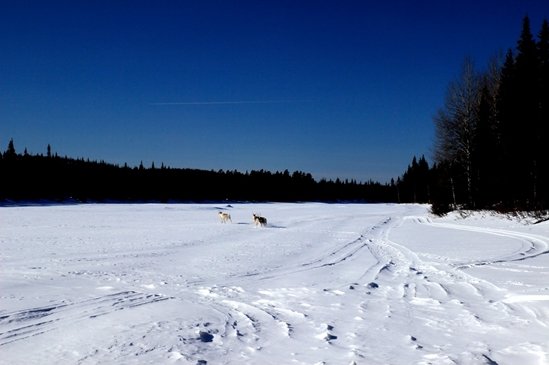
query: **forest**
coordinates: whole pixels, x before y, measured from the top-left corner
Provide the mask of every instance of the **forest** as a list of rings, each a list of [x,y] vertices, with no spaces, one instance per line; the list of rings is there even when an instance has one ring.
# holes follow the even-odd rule
[[[483,72],[476,71],[473,60],[466,58],[459,77],[449,84],[444,104],[433,119],[435,131],[432,167],[423,156],[414,158],[402,175],[384,184],[375,181],[359,182],[352,180],[315,180],[310,173],[295,171],[272,172],[263,170],[247,172],[231,171],[212,171],[161,166],[135,167],[121,166],[105,162],[58,156],[48,144],[45,154],[18,153],[12,138],[4,152],[0,152],[0,203],[53,201],[59,202],[173,202],[238,201],[278,201],[283,202],[316,201],[430,203],[434,214],[442,214],[455,209],[488,209],[502,211],[539,211],[549,209],[549,23],[544,20],[536,36],[532,34],[529,18],[525,16],[516,48],[508,50],[505,56],[494,57]]]
[[[283,202],[316,201],[386,202],[396,200],[396,187],[371,181],[364,183],[346,180],[315,180],[310,173],[295,171],[272,172],[263,170],[242,173],[237,171],[213,171],[194,169],[171,168],[163,165],[146,167],[141,164],[137,167],[120,166],[102,161],[92,161],[59,156],[51,153],[51,148],[48,144],[46,155],[30,155],[26,150],[22,153],[17,153],[14,141],[10,140],[7,150],[0,155],[0,169],[2,176],[0,187],[0,202],[6,203],[29,202],[169,202],[248,201],[256,202],[273,201]]]
[[[490,209],[502,211],[525,210],[543,210],[549,207],[549,24],[545,19],[536,37],[532,34],[529,18],[525,17],[515,51],[510,48],[502,61],[495,57],[484,72],[476,72],[472,60],[465,59],[460,77],[448,86],[445,102],[434,118],[435,129],[434,164],[431,170],[431,199],[434,211],[442,213],[455,208],[478,209]]]

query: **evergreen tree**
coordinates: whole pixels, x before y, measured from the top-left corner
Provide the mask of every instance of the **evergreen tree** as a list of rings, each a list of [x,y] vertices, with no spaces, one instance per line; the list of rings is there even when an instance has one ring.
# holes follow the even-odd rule
[[[16,152],[13,139],[10,139],[7,149],[5,153],[4,157],[11,158],[15,158],[17,154],[16,153]]]
[[[429,179],[430,171],[429,165],[423,154],[418,163],[417,179],[418,183],[418,191],[420,202],[425,203],[430,203],[431,199],[430,184],[430,177]]]
[[[423,156],[418,160],[414,155],[412,162],[408,167],[406,171],[402,176],[402,178],[399,177],[396,184],[397,202],[420,203],[425,203],[430,202],[430,180],[429,176],[430,172],[429,166],[424,156]],[[394,180],[391,180],[391,185],[394,190]]]
[[[480,92],[480,99],[478,107],[476,131],[474,136],[473,147],[473,176],[475,189],[473,193],[473,197],[476,208],[483,208],[490,207],[497,202],[501,190],[499,182],[500,150],[498,143],[494,114],[494,106],[486,80]]]
[[[506,193],[500,197],[504,206],[511,207],[518,198],[517,189],[518,181],[523,177],[518,175],[520,171],[517,166],[519,159],[513,151],[517,149],[516,142],[516,137],[520,132],[520,124],[515,122],[517,120],[518,110],[516,99],[517,88],[516,83],[515,60],[512,50],[509,50],[506,56],[504,64],[501,71],[500,84],[497,97],[496,106],[496,116],[499,129],[500,144],[502,152],[501,160],[504,162],[499,166],[500,170],[502,190]]]
[[[538,151],[536,152],[539,159],[539,185],[540,189],[539,194],[539,200],[542,207],[549,208],[549,150],[547,146],[549,139],[549,22],[544,20],[538,36],[537,50],[538,48],[538,57],[540,65],[539,76],[539,94],[540,105],[538,121]]]
[[[456,208],[457,201],[455,193],[455,188],[453,184],[453,179],[449,162],[444,160],[443,162],[434,164],[430,172],[430,180],[432,183],[433,188],[431,192],[432,202],[431,210],[433,214],[443,215]]]
[[[515,96],[517,111],[516,119],[511,122],[517,124],[515,131],[516,146],[512,151],[515,155],[514,163],[518,176],[522,178],[516,182],[516,191],[520,192],[518,198],[523,201],[527,207],[532,207],[536,204],[539,181],[539,159],[538,154],[540,141],[538,137],[539,77],[539,65],[537,47],[530,29],[529,17],[525,17],[523,21],[523,28],[518,42],[515,66],[516,78],[516,92]]]

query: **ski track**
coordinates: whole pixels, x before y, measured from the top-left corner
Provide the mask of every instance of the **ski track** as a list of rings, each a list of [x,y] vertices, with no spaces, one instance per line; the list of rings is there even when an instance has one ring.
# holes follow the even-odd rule
[[[51,343],[66,330],[74,334],[74,324],[85,326],[103,318],[106,327],[120,320],[119,312],[125,313],[133,324],[118,328],[99,342],[83,347],[77,340],[78,349],[67,355],[65,349],[50,346],[43,354],[43,364],[60,362],[80,364],[112,363],[255,364],[505,364],[517,363],[534,364],[549,363],[548,351],[549,311],[532,302],[549,300],[549,296],[528,297],[515,295],[491,282],[471,275],[468,269],[481,266],[523,262],[549,253],[548,239],[544,236],[505,230],[431,221],[419,206],[405,206],[391,211],[357,215],[306,217],[293,224],[254,229],[248,222],[211,233],[199,240],[133,252],[93,255],[86,258],[69,256],[55,259],[69,267],[64,272],[59,265],[49,272],[62,272],[64,278],[94,281],[95,289],[109,293],[84,299],[69,298],[39,306],[0,312],[0,350],[9,356],[0,359],[0,364],[17,363],[5,359],[20,359],[17,353],[32,346],[35,338],[48,338]],[[331,245],[321,245],[307,254],[289,256],[288,262],[273,264],[261,261],[249,268],[219,272],[196,272],[192,278],[158,266],[157,260],[165,260],[166,268],[173,264],[168,258],[178,250],[204,243],[236,241],[246,243],[241,229],[251,231],[259,241],[274,242],[285,230],[294,230],[296,239],[311,236],[311,248],[316,238],[330,237]],[[478,259],[455,263],[431,260],[407,248],[405,243],[391,240],[392,230],[401,229],[404,223],[452,231],[459,230],[522,241],[520,250],[491,259]],[[236,264],[254,254],[241,251],[226,256],[223,260],[204,256],[205,265]],[[104,260],[115,261],[123,270],[107,269]],[[37,258],[37,268],[44,266]]]

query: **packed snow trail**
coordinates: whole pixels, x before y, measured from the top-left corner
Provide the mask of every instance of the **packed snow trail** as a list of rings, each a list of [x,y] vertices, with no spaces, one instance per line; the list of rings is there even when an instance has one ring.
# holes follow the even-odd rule
[[[156,205],[95,205],[0,208],[0,364],[141,364],[145,363],[212,364],[549,364],[549,243],[549,224],[526,226],[493,217],[480,219],[430,218],[426,206],[408,205],[310,204]],[[253,211],[268,217],[268,227],[256,227],[251,220]],[[220,224],[217,211],[230,212],[233,223]]]

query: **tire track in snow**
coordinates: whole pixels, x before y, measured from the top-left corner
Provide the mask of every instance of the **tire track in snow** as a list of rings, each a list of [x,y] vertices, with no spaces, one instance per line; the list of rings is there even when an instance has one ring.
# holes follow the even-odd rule
[[[351,259],[355,258],[369,246],[364,233],[352,233],[357,237],[350,241],[347,241],[330,250],[317,258],[289,266],[284,266],[260,272],[256,272],[249,274],[231,276],[231,279],[253,278],[257,280],[266,280],[275,279],[281,277],[335,266]]]
[[[315,260],[301,264],[301,267],[312,269],[316,269],[324,267],[336,265],[350,258],[363,248],[367,246],[367,243],[365,243],[364,237],[365,236],[361,235],[356,239],[343,245],[339,248]]]
[[[206,306],[214,306],[233,321],[227,325],[236,331],[238,340],[235,351],[243,354],[257,351],[262,352],[267,344],[276,343],[285,343],[290,348],[303,348],[298,343],[310,343],[314,348],[330,351],[326,346],[337,346],[339,351],[354,359],[364,358],[365,351],[361,350],[361,334],[365,329],[354,327],[366,323],[359,315],[349,318],[345,315],[338,315],[338,311],[344,311],[353,306],[359,307],[361,313],[375,313],[383,323],[392,312],[386,297],[377,300],[372,296],[367,304],[364,300],[364,289],[369,287],[357,284],[357,288],[345,290],[335,289],[288,289],[280,288],[248,292],[238,288],[219,286],[199,288],[199,293],[204,297]],[[343,263],[359,263],[355,259],[362,250],[369,255],[372,240],[366,238],[373,232],[382,232],[385,226],[391,222],[391,218],[384,218],[356,238],[339,245],[316,259],[288,267],[284,267],[267,273],[246,277],[252,282],[256,283],[261,281],[313,270],[337,273]],[[407,266],[384,262],[380,271],[389,271],[396,267]],[[393,293],[393,297],[403,297],[401,293]],[[295,310],[301,306],[307,313]],[[394,249],[393,256],[397,256],[400,252]],[[401,255],[400,260],[405,261],[406,257]],[[340,317],[346,319],[341,322]],[[349,287],[353,285],[342,285]]]
[[[65,324],[89,320],[121,310],[128,309],[171,299],[172,298],[156,294],[145,294],[132,291],[121,292],[72,303],[59,303],[47,306],[31,308],[7,313],[0,313],[0,346],[62,328]]]
[[[534,326],[534,332],[542,332],[549,324],[540,319],[540,314],[506,304],[506,291],[489,282],[467,274],[462,270],[472,266],[524,260],[548,253],[548,243],[543,237],[502,230],[433,223],[416,217],[405,217],[390,221],[373,231],[368,238],[368,247],[373,256],[377,258],[378,264],[365,273],[362,279],[374,280],[375,289],[368,292],[370,296],[360,307],[360,315],[364,320],[375,323],[380,331],[394,331],[404,336],[402,323],[414,323],[408,327],[421,331],[422,335],[408,334],[414,338],[415,349],[426,353],[423,358],[427,361],[483,363],[494,358],[493,353],[503,353],[517,344],[503,335],[506,328],[521,328],[528,333],[527,325]],[[523,250],[494,260],[479,260],[465,264],[453,265],[437,262],[425,262],[417,254],[389,239],[390,231],[401,224],[403,220],[411,219],[420,224],[427,224],[447,229],[460,229],[481,233],[488,233],[524,241]],[[454,337],[456,332],[466,338],[444,343],[445,336]],[[401,323],[397,329],[394,322],[396,316]],[[526,344],[540,347],[534,341]],[[394,295],[399,292],[403,293],[402,298]],[[445,353],[460,354],[448,357]],[[393,289],[401,286],[402,292]],[[381,322],[378,316],[385,317]]]
[[[504,237],[518,240],[524,243],[520,251],[491,260],[478,260],[454,264],[458,269],[465,269],[470,267],[487,265],[510,262],[521,261],[537,257],[542,255],[549,254],[549,240],[545,237],[537,235],[523,233],[501,229],[460,225],[448,223],[434,223],[428,220],[417,220],[418,223],[441,228],[465,231],[477,233],[481,233]]]

